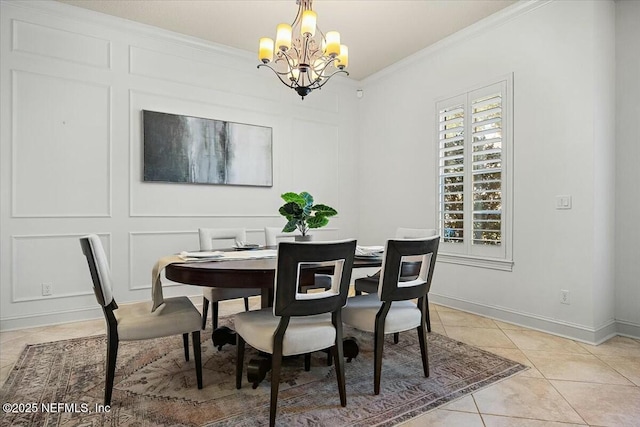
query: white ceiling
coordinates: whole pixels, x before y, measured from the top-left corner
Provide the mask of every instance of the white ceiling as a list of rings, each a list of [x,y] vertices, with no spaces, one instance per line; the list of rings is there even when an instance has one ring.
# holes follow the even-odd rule
[[[516,0],[316,0],[312,7],[318,14],[318,26],[324,31],[338,30],[341,34],[342,43],[349,46],[349,70],[351,79],[360,80],[516,2]],[[64,3],[147,24],[232,47],[256,53],[256,64],[258,41],[261,36],[275,38],[275,27],[280,22],[292,23],[297,11],[296,0],[57,0]]]

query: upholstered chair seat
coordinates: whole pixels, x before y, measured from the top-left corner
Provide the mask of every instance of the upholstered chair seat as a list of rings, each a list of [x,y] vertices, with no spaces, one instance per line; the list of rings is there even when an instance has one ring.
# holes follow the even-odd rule
[[[164,298],[164,304],[152,313],[152,303],[148,302],[121,306],[114,312],[117,322],[118,338],[123,341],[149,339],[181,334],[186,330],[193,331],[200,328],[201,317],[198,311],[194,309],[193,303],[186,297]]]
[[[363,331],[370,332],[375,332],[375,325],[376,315],[380,309],[381,303],[377,294],[369,294],[354,298],[349,298],[348,303],[349,309],[343,311],[343,322]],[[414,302],[410,301],[394,301],[392,308],[387,315],[384,325],[384,334],[388,334],[410,330],[419,327],[421,320],[421,312]]]
[[[332,323],[330,313],[318,315],[292,318],[288,326],[282,344],[283,348],[282,355],[286,356],[309,353],[329,348],[334,345],[336,334],[335,328]],[[234,319],[235,330],[240,335],[257,350],[271,354],[273,353],[273,337],[281,319],[274,316],[272,308],[266,308],[257,311],[247,312],[237,314]]]

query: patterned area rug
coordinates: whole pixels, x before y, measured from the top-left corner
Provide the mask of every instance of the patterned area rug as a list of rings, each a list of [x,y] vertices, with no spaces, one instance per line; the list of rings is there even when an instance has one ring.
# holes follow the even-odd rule
[[[236,390],[234,372],[235,346],[224,346],[220,352],[212,344],[209,333],[204,333],[202,337],[204,389],[197,390],[193,358],[185,362],[181,336],[120,344],[112,404],[108,413],[100,407],[103,397],[106,338],[101,336],[30,345],[24,350],[0,392],[3,408],[0,425],[43,426],[214,426],[268,426],[270,375],[254,390],[246,380],[241,390]],[[283,426],[309,425],[320,426],[391,426],[407,420],[526,369],[523,365],[434,333],[428,334],[430,378],[423,377],[416,332],[401,333],[399,344],[393,344],[391,335],[385,343],[380,396],[373,395],[373,336],[345,327],[345,336],[355,336],[361,345],[358,358],[346,364],[347,408],[340,407],[334,368],[326,366],[326,354],[318,352],[313,355],[310,373],[303,370],[303,357],[287,359],[284,363],[278,405],[277,424]],[[257,354],[247,347],[245,363]],[[228,318],[221,318],[221,326],[232,321]],[[4,407],[13,404],[8,413]]]

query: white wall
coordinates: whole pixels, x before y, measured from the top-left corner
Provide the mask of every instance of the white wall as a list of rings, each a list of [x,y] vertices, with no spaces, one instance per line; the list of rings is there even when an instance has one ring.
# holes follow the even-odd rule
[[[615,233],[616,243],[615,251],[616,269],[616,317],[620,333],[638,336],[638,327],[640,320],[640,233],[639,221],[640,215],[640,152],[640,27],[640,1],[617,1],[616,6],[616,183],[616,229]]]
[[[338,77],[322,90],[322,97],[312,93],[304,101],[281,85],[269,70],[256,69],[256,56],[54,2],[1,2],[1,38],[0,253],[0,328],[8,329],[102,316],[92,292],[87,266],[77,238],[87,233],[100,233],[110,256],[117,302],[150,300],[150,271],[158,257],[198,246],[197,227],[247,227],[250,241],[263,242],[263,226],[284,224],[278,212],[283,191],[309,191],[321,202],[335,207],[340,214],[318,233],[321,239],[353,236],[357,233],[356,142],[356,100],[354,83]],[[272,188],[142,183],[142,109],[266,126],[273,129],[274,184]],[[175,285],[165,293],[199,295],[199,288]],[[42,296],[42,283],[53,285],[53,296]]]
[[[430,298],[437,302],[591,342],[601,341],[615,332],[613,246],[615,177],[614,160],[615,6],[613,2],[560,1],[548,3],[520,3],[364,81],[364,96],[361,101],[361,162],[374,173],[377,185],[360,184],[361,241],[376,242],[392,234],[396,226],[434,227],[436,223],[436,157],[435,101],[499,79],[506,74],[514,74],[514,271],[509,272],[439,263]],[[564,211],[554,209],[555,195],[571,194],[574,208]],[[560,289],[570,290],[571,305],[560,304]]]

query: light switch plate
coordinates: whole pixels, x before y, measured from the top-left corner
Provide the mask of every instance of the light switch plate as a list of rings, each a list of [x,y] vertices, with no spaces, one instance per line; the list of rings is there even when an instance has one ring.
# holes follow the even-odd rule
[[[571,209],[572,205],[572,199],[570,195],[560,195],[556,196],[556,209],[561,210]]]

